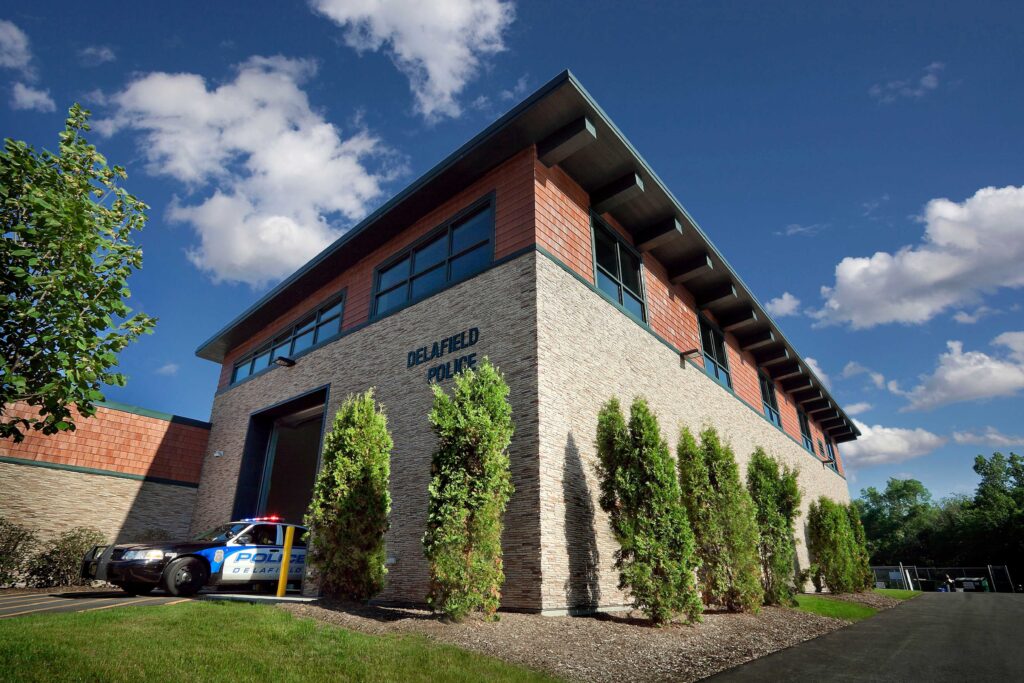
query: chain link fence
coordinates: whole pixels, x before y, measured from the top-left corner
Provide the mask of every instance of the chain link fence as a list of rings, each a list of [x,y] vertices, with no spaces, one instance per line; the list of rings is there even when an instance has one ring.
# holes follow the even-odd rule
[[[996,592],[1021,592],[1021,587],[1015,584],[1007,566],[1003,565],[991,565],[968,567],[922,567],[902,564],[895,566],[872,566],[876,587],[932,591],[938,590],[939,586],[948,585],[948,579],[977,579],[982,580],[989,591]]]

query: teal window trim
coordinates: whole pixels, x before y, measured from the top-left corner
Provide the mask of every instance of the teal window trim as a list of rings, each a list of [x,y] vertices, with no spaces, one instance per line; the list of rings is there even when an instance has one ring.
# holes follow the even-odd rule
[[[621,309],[646,324],[648,320],[648,308],[642,255],[605,221],[598,215],[591,213],[592,264],[595,284],[598,290]],[[599,236],[603,236],[605,241],[614,251],[609,254],[611,261],[603,264],[598,254],[598,244]],[[635,263],[635,276],[627,276],[627,272],[632,273]],[[631,284],[627,279],[634,280]]]
[[[374,321],[418,302],[489,269],[494,263],[495,237],[495,193],[491,192],[454,215],[409,246],[388,258],[374,269],[370,320]],[[459,228],[470,225],[477,216],[483,216],[487,226],[485,234],[466,244],[457,244]],[[416,261],[421,258],[436,258],[421,268]],[[443,250],[430,253],[440,241],[444,241]],[[470,263],[468,270],[458,271],[462,263]],[[422,284],[425,288],[418,293],[416,288]],[[390,296],[394,302],[387,301]]]
[[[838,465],[833,440],[829,439],[826,442],[828,465],[834,471],[838,473]]]
[[[732,390],[731,373],[729,367],[725,336],[721,329],[702,314],[698,314],[698,319],[703,356],[705,360],[704,367],[705,372],[725,388]]]
[[[283,356],[292,357],[323,345],[340,336],[344,314],[346,291],[342,290],[310,312],[305,313],[296,321],[234,363],[230,383],[232,385],[261,373],[274,367],[274,359]]]
[[[814,447],[808,416],[802,410],[798,410],[798,417],[803,444],[804,448],[814,455]]]
[[[771,380],[764,372],[760,371],[758,373],[764,412],[766,418],[778,427],[782,428],[781,418],[778,406],[774,383]]]

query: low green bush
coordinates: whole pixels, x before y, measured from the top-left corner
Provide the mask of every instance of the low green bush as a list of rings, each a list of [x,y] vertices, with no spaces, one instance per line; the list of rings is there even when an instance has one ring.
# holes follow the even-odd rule
[[[0,587],[5,587],[13,585],[24,579],[27,561],[38,541],[36,531],[0,516]]]
[[[57,537],[42,544],[41,550],[30,558],[26,571],[26,580],[29,585],[35,587],[53,587],[83,585],[84,581],[80,577],[81,563],[85,553],[94,546],[106,543],[103,533],[92,527],[75,527],[62,533]]]

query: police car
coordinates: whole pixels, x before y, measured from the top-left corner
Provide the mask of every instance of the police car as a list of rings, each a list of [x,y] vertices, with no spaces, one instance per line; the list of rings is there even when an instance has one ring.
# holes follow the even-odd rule
[[[221,525],[189,541],[95,546],[83,558],[81,574],[85,580],[101,580],[118,586],[132,595],[145,595],[159,587],[176,596],[192,596],[205,586],[259,588],[277,584],[280,576],[286,528],[292,525],[295,529],[288,571],[288,581],[301,582],[306,557],[305,528],[283,522],[279,517],[270,516],[239,520]]]

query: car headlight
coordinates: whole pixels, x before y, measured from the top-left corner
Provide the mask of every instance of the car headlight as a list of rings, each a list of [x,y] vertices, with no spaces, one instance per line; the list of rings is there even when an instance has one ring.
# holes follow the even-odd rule
[[[163,559],[164,555],[164,551],[155,549],[149,550],[132,550],[125,552],[121,559],[125,560],[154,560]]]

